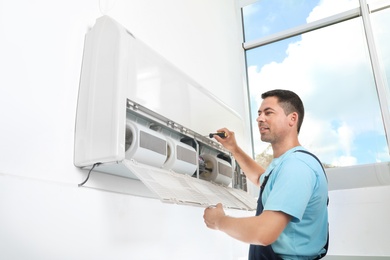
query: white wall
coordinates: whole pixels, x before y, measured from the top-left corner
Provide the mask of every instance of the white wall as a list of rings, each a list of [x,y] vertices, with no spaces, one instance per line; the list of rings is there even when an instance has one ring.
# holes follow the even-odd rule
[[[207,229],[203,222],[203,208],[164,204],[157,200],[130,196],[126,191],[135,187],[127,181],[118,177],[93,174],[90,187],[99,186],[100,189],[84,187],[79,189],[76,185],[85,179],[86,172],[73,166],[73,146],[75,115],[84,39],[85,33],[103,13],[115,19],[136,36],[216,95],[243,116],[247,115],[245,106],[243,58],[240,46],[239,19],[234,0],[194,1],[168,0],[101,1],[103,12],[99,11],[99,1],[56,1],[42,0],[38,1],[17,0],[13,1],[0,1],[0,117],[2,121],[0,131],[0,259],[239,259],[247,255],[247,245],[236,241],[218,232]],[[231,212],[235,215],[249,214],[244,212]]]
[[[219,232],[208,230],[203,223],[203,208],[164,204],[156,200],[130,196],[126,190],[136,188],[125,179],[95,173],[89,181],[94,188],[78,188],[77,184],[84,180],[87,173],[73,166],[73,141],[76,104],[85,31],[94,24],[96,18],[104,13],[113,17],[135,35],[220,98],[245,118],[247,114],[245,102],[243,60],[238,19],[234,0],[193,1],[167,0],[101,1],[103,12],[99,10],[99,1],[55,1],[43,0],[37,1],[16,0],[12,1],[0,1],[0,171],[0,258],[7,259],[246,259],[247,245],[236,241]],[[390,256],[389,238],[390,228],[389,186],[332,191],[330,208],[331,236],[330,255],[369,256]],[[227,213],[238,216],[252,213],[233,211]]]
[[[329,254],[333,255],[364,256],[363,259],[371,259],[367,256],[381,256],[390,258],[390,241],[389,237],[390,229],[390,186],[383,186],[381,187],[372,187],[344,190],[338,190],[330,192],[330,206],[329,211],[330,231],[331,237]]]

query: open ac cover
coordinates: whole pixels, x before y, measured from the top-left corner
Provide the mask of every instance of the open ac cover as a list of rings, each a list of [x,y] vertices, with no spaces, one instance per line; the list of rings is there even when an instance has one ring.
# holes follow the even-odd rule
[[[256,200],[246,192],[246,180],[240,169],[234,160],[224,148],[211,139],[200,134],[204,134],[229,124],[239,131],[242,126],[242,119],[195,82],[137,39],[119,24],[108,16],[104,16],[97,19],[95,26],[86,34],[77,108],[74,165],[88,170],[97,163],[101,164],[94,170],[102,172],[140,180],[164,202],[202,206],[215,205],[220,202],[229,208],[252,210],[256,208]]]

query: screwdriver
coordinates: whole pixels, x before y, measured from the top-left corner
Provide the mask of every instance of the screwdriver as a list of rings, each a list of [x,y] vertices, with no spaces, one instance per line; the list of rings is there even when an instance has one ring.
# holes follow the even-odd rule
[[[211,133],[209,134],[209,138],[213,138],[215,134],[216,135],[217,135],[222,138],[226,138],[227,136],[228,135],[224,132],[218,132],[216,133]]]

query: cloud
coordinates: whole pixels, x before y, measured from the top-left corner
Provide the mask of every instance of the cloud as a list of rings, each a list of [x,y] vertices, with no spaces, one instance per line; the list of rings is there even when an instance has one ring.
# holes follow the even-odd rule
[[[332,165],[340,167],[343,166],[347,166],[356,165],[357,163],[357,161],[355,157],[349,156],[341,156],[339,157],[331,163]]]
[[[343,125],[337,128],[337,135],[339,139],[339,143],[342,148],[346,153],[349,157],[352,144],[353,146],[354,132],[352,128],[348,126],[346,122],[343,122]]]
[[[309,15],[306,20],[308,23],[311,22],[331,16],[344,11],[351,10],[351,9],[359,7],[359,1],[353,0],[341,0],[337,1],[331,0],[322,0],[313,10]]]
[[[301,142],[308,148],[315,151],[323,162],[339,166],[352,165],[359,163],[353,153],[355,149],[354,142],[360,135],[368,131],[375,132],[379,135],[384,134],[375,86],[361,20],[358,18],[304,34],[289,41],[288,47],[285,51],[286,57],[280,62],[272,62],[260,67],[252,66],[248,68],[248,74],[251,99],[256,101],[258,108],[261,102],[261,93],[275,88],[290,89],[300,95],[305,105],[306,115],[300,136]],[[317,20],[335,13],[334,7],[342,4],[343,11],[354,7],[355,1],[334,1],[324,0],[311,12],[307,19],[309,21]],[[254,139],[256,154],[268,145],[261,143],[256,123],[254,122],[253,131],[255,135]],[[263,47],[267,52],[272,52],[273,44]]]

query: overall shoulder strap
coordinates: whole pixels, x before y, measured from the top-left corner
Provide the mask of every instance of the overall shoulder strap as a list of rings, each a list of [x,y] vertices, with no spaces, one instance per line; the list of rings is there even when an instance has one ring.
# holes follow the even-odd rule
[[[313,154],[305,150],[297,150],[293,152],[300,152],[308,154],[315,158],[321,166],[325,175],[326,179],[327,179],[326,173],[324,168],[320,160]],[[320,259],[324,257],[327,253],[328,252],[329,238],[329,230],[328,228],[328,232],[326,244],[325,243],[324,249],[326,250],[325,253],[317,257],[316,259]],[[329,203],[329,196],[327,200],[327,206]]]
[[[266,184],[267,184],[269,178],[273,171],[272,169],[271,172],[267,175],[264,177],[262,184],[260,188],[260,197],[262,194],[264,189]]]
[[[327,177],[325,171],[325,170],[321,162],[318,158],[318,157],[313,154],[312,153],[305,150],[297,150],[293,152],[300,152],[308,154],[315,158],[317,161],[321,166],[324,172],[325,176],[326,177]]]

